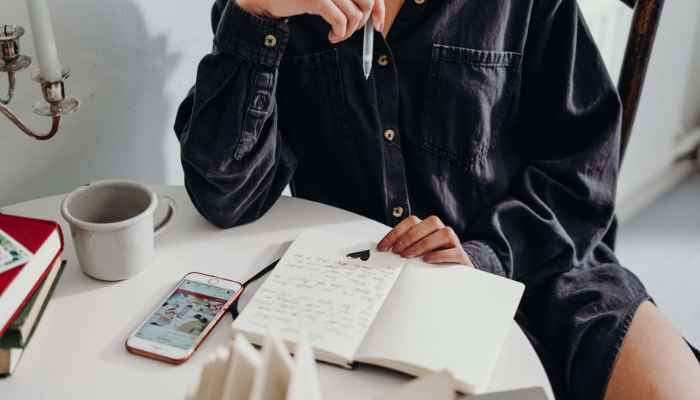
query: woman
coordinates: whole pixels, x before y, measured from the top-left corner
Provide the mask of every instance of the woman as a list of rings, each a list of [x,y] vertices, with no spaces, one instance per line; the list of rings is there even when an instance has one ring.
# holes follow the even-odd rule
[[[294,195],[354,211],[395,227],[377,247],[407,257],[422,257],[429,263],[459,263],[524,282],[528,288],[516,318],[538,351],[559,399],[691,399],[700,393],[700,368],[689,347],[655,306],[638,278],[619,265],[605,237],[611,229],[619,158],[620,102],[574,0],[409,0],[217,0],[213,10],[214,50],[201,61],[195,86],[182,105],[176,122],[188,192],[199,211],[216,226],[228,227],[251,222],[266,212],[290,183]],[[371,17],[376,30],[374,70],[369,80],[364,79],[361,61],[362,35],[358,30]]]

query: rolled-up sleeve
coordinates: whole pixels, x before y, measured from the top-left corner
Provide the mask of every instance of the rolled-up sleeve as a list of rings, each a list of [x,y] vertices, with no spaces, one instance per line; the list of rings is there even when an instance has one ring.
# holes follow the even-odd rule
[[[279,65],[289,39],[289,29],[285,21],[260,17],[247,13],[229,0],[217,0],[212,11],[212,24],[214,32],[213,50],[203,58],[199,65],[195,84],[179,109],[174,129],[181,144],[181,156],[187,190],[195,206],[206,219],[220,227],[229,227],[253,221],[258,218],[272,206],[291,179],[296,166],[296,157],[282,139],[277,126],[276,91]]]

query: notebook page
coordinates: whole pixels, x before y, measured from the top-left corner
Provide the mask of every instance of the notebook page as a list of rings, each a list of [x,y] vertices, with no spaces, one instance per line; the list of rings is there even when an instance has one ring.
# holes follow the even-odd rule
[[[274,329],[284,341],[295,343],[304,329],[313,348],[337,355],[348,361],[352,361],[354,355],[401,271],[405,261],[389,255],[373,251],[367,261],[346,257],[344,250],[354,242],[368,241],[366,238],[354,238],[317,230],[306,230],[296,239],[277,266],[233,324],[233,329],[239,332],[263,335],[270,329]]]
[[[474,392],[485,386],[497,359],[501,347],[513,323],[513,318],[523,291],[523,285],[494,275],[463,266],[433,266],[414,260],[406,266],[356,356],[356,360],[398,369],[411,374],[421,374],[426,372],[447,369],[455,375],[460,391]]]

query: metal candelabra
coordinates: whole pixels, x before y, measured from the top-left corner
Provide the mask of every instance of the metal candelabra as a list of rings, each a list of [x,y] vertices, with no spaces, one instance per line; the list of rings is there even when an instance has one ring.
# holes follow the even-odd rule
[[[34,105],[34,113],[51,118],[51,127],[47,133],[40,133],[28,127],[9,106],[14,94],[16,86],[16,73],[31,66],[31,58],[20,53],[20,38],[24,35],[24,30],[21,26],[5,25],[0,25],[0,73],[6,73],[8,78],[8,88],[6,97],[0,97],[0,112],[4,115],[25,134],[37,140],[47,140],[51,138],[58,132],[62,117],[75,111],[80,107],[79,99],[66,97],[64,81],[69,77],[69,72],[64,69],[61,80],[53,82],[47,81],[41,78],[37,72],[31,77],[40,84],[41,90],[45,103],[39,102]]]

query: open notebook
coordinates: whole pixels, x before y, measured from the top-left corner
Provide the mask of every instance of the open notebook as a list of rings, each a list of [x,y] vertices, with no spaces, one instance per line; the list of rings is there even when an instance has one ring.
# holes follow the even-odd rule
[[[417,260],[407,260],[390,253],[376,252],[370,240],[322,230],[306,230],[296,239],[277,266],[233,324],[234,331],[244,334],[255,344],[261,345],[266,334],[274,329],[291,349],[302,331],[307,333],[317,359],[346,367],[358,362],[376,365],[418,376],[445,369],[452,373],[461,392],[477,393],[485,388],[504,341],[512,325],[512,320],[524,289],[522,284],[471,268],[460,266],[432,266]],[[369,257],[351,258],[346,255],[363,247],[369,250]],[[371,238],[375,243],[379,238]]]

